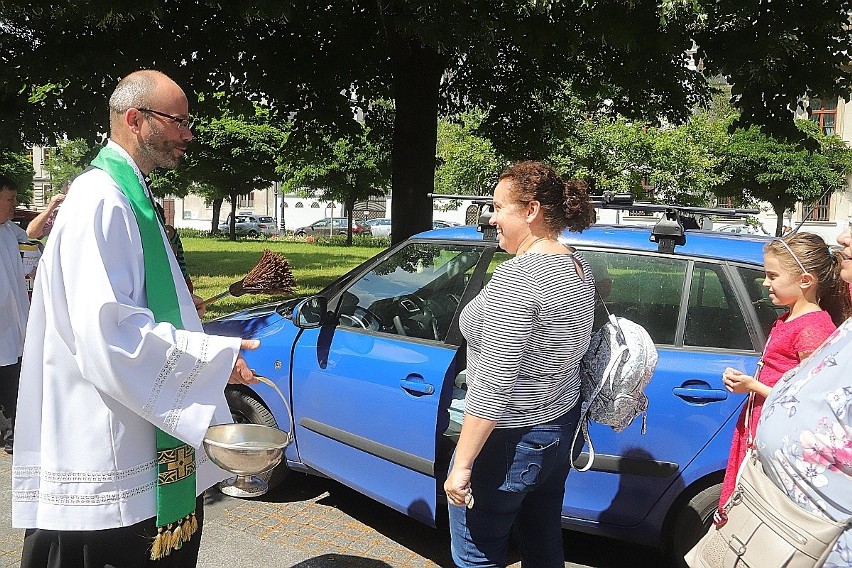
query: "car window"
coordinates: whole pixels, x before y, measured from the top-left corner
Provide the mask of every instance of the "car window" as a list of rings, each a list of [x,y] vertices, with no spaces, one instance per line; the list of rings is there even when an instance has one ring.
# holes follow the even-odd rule
[[[598,299],[596,303],[594,329],[598,329],[607,319],[607,309],[613,314],[627,318],[643,326],[656,344],[674,344],[682,294],[686,278],[687,264],[685,260],[657,256],[629,254],[624,252],[582,251],[581,253],[590,264],[598,291],[606,303],[606,309]]]
[[[324,219],[323,219],[312,224],[312,227],[325,227],[328,225],[328,221]]]
[[[274,221],[273,217],[269,216],[264,216],[266,217],[260,217],[259,220],[260,222],[265,223],[273,223]]]
[[[752,350],[753,346],[743,314],[736,297],[735,292],[723,270],[721,265],[709,263],[695,262],[690,289],[684,340],[684,345],[692,346]]]
[[[340,326],[361,328],[382,333],[441,341],[445,339],[465,288],[482,253],[482,247],[469,245],[441,245],[421,243],[411,243],[393,254],[355,282],[342,294],[338,310]]]
[[[775,306],[769,297],[769,291],[763,284],[765,277],[765,272],[761,270],[739,266],[738,271],[744,283],[749,300],[754,307],[759,323],[764,333],[764,337],[768,336],[770,330],[776,319],[787,310],[787,306]]]

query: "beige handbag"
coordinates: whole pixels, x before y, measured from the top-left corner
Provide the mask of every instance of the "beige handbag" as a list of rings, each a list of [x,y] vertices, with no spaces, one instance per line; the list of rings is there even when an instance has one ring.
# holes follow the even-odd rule
[[[850,523],[849,519],[844,522],[836,522],[813,514],[796,505],[784,492],[777,488],[765,473],[755,450],[750,447],[739,470],[736,488],[726,506],[727,522],[719,526],[711,526],[708,533],[685,555],[686,564],[692,568],[779,568],[810,568],[822,566],[837,540]]]

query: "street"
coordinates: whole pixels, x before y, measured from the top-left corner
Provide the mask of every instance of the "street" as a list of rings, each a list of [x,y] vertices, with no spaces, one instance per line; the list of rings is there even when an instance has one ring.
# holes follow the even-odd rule
[[[445,525],[437,530],[421,524],[331,480],[293,474],[292,480],[282,488],[253,501],[230,498],[217,491],[208,492],[199,568],[215,568],[238,565],[242,568],[326,568],[337,567],[366,568],[428,568],[453,566],[449,554],[449,536]],[[660,566],[663,560],[654,551],[606,539],[565,531],[565,568],[622,568],[628,566]],[[11,457],[3,453],[0,459],[0,484],[2,491],[0,542],[0,568],[18,568],[23,531],[10,528],[10,491]],[[511,551],[512,568],[520,568],[516,551]]]

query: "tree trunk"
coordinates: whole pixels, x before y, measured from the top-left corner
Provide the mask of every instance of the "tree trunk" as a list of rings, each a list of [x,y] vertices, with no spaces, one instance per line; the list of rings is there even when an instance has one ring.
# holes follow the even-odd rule
[[[346,213],[347,219],[347,234],[346,245],[351,247],[353,238],[352,231],[353,215],[355,199],[353,198],[347,198],[344,202],[344,208]]]
[[[432,216],[432,199],[426,195],[434,190],[435,161],[437,138],[438,106],[440,79],[445,68],[445,58],[430,47],[423,45],[415,39],[404,37],[394,31],[389,33],[391,67],[393,71],[392,81],[395,109],[393,143],[391,155],[392,167],[392,202],[391,207],[392,229],[391,233],[392,245],[414,234],[431,228]]]
[[[236,205],[239,194],[232,192],[229,196],[231,205],[230,220],[228,230],[230,240],[235,241],[236,239],[235,227],[236,217]]]
[[[220,217],[221,209],[223,202],[223,198],[213,199],[212,204],[213,216],[212,220],[211,233],[214,234],[218,234],[219,232],[218,226]]]

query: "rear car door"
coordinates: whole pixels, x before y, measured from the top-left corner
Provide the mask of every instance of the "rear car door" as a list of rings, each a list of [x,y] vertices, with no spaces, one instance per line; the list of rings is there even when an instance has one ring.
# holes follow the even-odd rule
[[[301,461],[312,468],[423,522],[433,524],[437,507],[436,462],[441,447],[439,441],[448,424],[447,402],[456,372],[457,346],[444,342],[483,248],[473,245],[411,242],[388,253],[330,300],[336,311],[338,323],[315,330],[306,330],[294,345],[292,379],[296,436]]]
[[[733,416],[741,407],[742,397],[729,395],[721,383],[722,371],[728,366],[753,372],[758,358],[755,345],[761,344],[762,335],[754,328],[738,291],[742,289],[735,271],[722,263],[699,261],[662,255],[599,251],[582,251],[589,261],[607,306],[612,313],[628,318],[645,327],[658,347],[659,359],[653,378],[645,391],[649,399],[646,434],[642,435],[643,421],[640,417],[621,433],[595,423],[590,424],[590,435],[596,454],[593,470],[586,473],[574,473],[567,478],[563,516],[621,526],[633,526],[640,522],[665,492],[675,483],[688,483],[680,475],[699,455],[709,463],[701,464],[705,471],[723,469],[728,454],[706,455],[701,452],[717,435],[730,440]],[[606,311],[599,305],[596,312],[596,328],[606,319]]]

